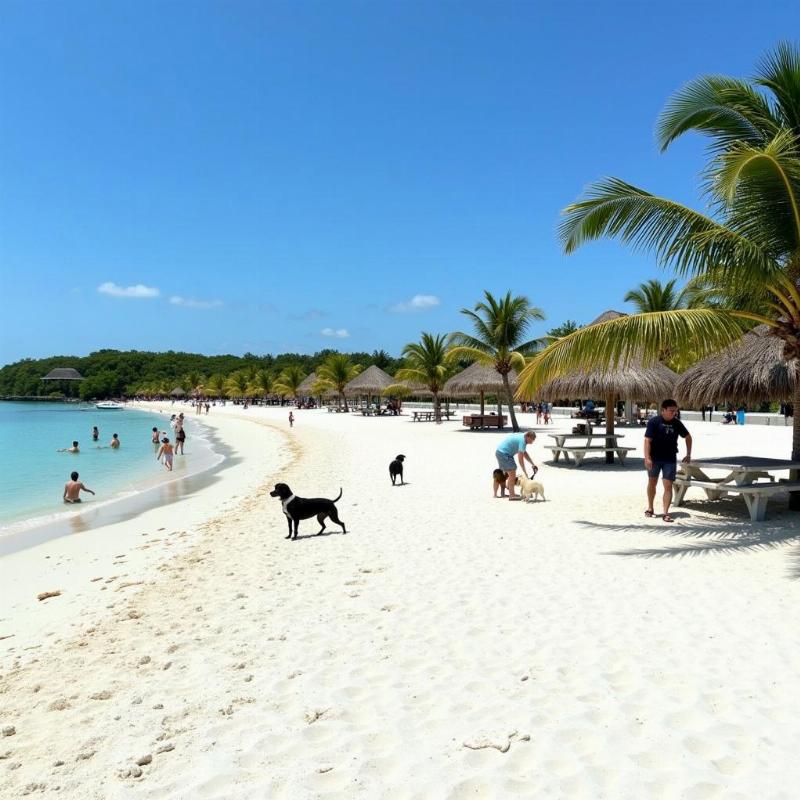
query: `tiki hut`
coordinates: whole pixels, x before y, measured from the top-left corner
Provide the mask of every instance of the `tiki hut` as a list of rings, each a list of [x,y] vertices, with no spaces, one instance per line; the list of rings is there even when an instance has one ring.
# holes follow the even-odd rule
[[[645,364],[634,360],[627,364],[604,370],[583,370],[568,374],[548,382],[541,387],[540,394],[544,400],[604,398],[606,410],[606,434],[614,435],[614,420],[616,403],[619,398],[629,401],[638,400],[660,400],[673,394],[678,375],[660,363]],[[605,322],[627,315],[609,309],[590,324]],[[613,452],[606,453],[606,463],[613,463]]]
[[[47,375],[42,377],[41,380],[54,381],[81,381],[85,379],[78,371],[72,368],[55,368],[48,373]]]
[[[169,393],[173,397],[182,397],[186,395],[186,392],[180,387],[176,387]]]
[[[314,394],[313,388],[317,378],[316,373],[312,372],[301,382],[297,389],[297,396],[310,397]]]
[[[786,361],[783,357],[783,341],[777,337],[769,335],[769,327],[762,325],[745,334],[739,341],[717,354],[699,362],[684,372],[680,377],[675,388],[676,398],[681,404],[695,408],[727,401],[754,405],[765,401],[792,402],[798,379],[798,365],[796,361]]]
[[[480,396],[481,408],[481,415],[484,415],[485,393],[489,392],[499,396],[505,396],[505,388],[502,377],[493,366],[476,362],[449,379],[444,385],[443,393],[452,396],[471,397]],[[517,387],[518,377],[516,371],[512,370],[509,374],[509,382],[513,393]]]
[[[364,395],[376,395],[380,396],[384,394],[387,387],[394,383],[394,379],[384,371],[375,365],[372,365],[358,375],[345,386],[344,393],[351,396]]]

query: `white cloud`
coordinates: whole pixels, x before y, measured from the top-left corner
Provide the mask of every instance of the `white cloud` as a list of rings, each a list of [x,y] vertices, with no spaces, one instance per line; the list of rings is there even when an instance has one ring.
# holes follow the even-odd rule
[[[120,286],[113,282],[106,282],[97,287],[97,292],[114,297],[125,298],[134,298],[138,299],[147,298],[155,298],[160,296],[160,289],[139,284],[126,287]]]
[[[213,300],[209,301],[205,300],[200,300],[178,296],[172,296],[169,301],[171,304],[182,307],[197,309],[208,309],[220,307],[224,304],[219,300]]]
[[[423,311],[439,306],[441,302],[438,296],[422,294],[416,294],[410,300],[398,303],[390,307],[390,311],[397,313],[405,313]]]
[[[335,329],[327,327],[320,331],[321,335],[328,337],[343,338],[348,338],[350,335],[347,329],[342,328],[338,329]]]

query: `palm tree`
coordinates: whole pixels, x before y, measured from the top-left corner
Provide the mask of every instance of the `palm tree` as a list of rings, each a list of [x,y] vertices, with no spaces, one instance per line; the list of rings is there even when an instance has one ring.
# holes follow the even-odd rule
[[[244,371],[238,371],[231,374],[226,381],[226,390],[229,397],[234,398],[243,398],[247,396],[249,381]]]
[[[214,397],[221,397],[226,392],[226,379],[222,374],[218,373],[211,376],[208,381],[206,387],[210,395]]]
[[[402,355],[405,360],[406,366],[398,370],[395,376],[399,381],[408,381],[423,385],[433,394],[434,416],[437,423],[441,422],[439,395],[451,370],[451,361],[447,349],[447,336],[422,332],[420,342],[407,344],[402,351]]]
[[[591,186],[585,198],[565,209],[560,234],[567,254],[588,241],[610,236],[654,252],[660,261],[680,274],[710,281],[729,302],[709,308],[684,308],[635,314],[582,329],[554,343],[530,362],[521,376],[519,393],[523,396],[551,378],[575,368],[602,367],[641,354],[654,359],[666,346],[678,352],[694,351],[698,358],[716,352],[741,336],[744,327],[762,323],[782,341],[785,360],[800,361],[800,48],[783,43],[762,60],[752,81],[716,76],[701,77],[691,82],[669,100],[658,122],[657,133],[662,150],[686,131],[697,131],[711,137],[710,159],[705,172],[705,188],[711,211],[708,216],[671,200],[654,195],[616,178],[607,178]],[[792,459],[800,459],[800,413],[794,412]],[[800,409],[800,381],[794,389],[794,409]],[[800,509],[800,493],[792,493],[791,508]]]
[[[324,387],[324,391],[335,391],[338,395],[340,408],[343,399],[345,411],[348,411],[347,399],[344,393],[345,386],[361,372],[361,365],[353,365],[349,357],[345,354],[333,353],[320,365],[316,371],[318,383]]]
[[[275,381],[271,373],[265,369],[259,369],[250,382],[249,389],[253,395],[257,395],[265,398],[273,393]]]
[[[632,303],[639,313],[658,312],[690,307],[698,304],[696,293],[691,285],[687,284],[682,290],[676,290],[677,279],[672,279],[664,283],[656,279],[652,279],[642,283],[635,289],[628,291],[623,301]]]
[[[449,338],[451,359],[465,356],[481,363],[493,366],[502,378],[513,429],[519,431],[513,405],[513,396],[508,376],[514,366],[521,370],[525,365],[525,357],[533,354],[539,346],[539,340],[525,340],[530,323],[534,320],[544,320],[544,314],[539,308],[532,306],[525,296],[512,296],[509,290],[503,298],[498,300],[488,291],[484,291],[485,300],[476,304],[474,310],[462,309],[461,313],[469,318],[475,331],[474,335],[458,332],[452,333]]]
[[[296,402],[298,394],[298,389],[306,377],[302,369],[299,365],[288,365],[280,374],[272,387],[275,392],[284,396],[291,396]]]
[[[186,374],[181,383],[183,388],[190,394],[198,390],[204,380],[203,376],[196,370],[191,370]]]
[[[379,350],[374,350],[370,356],[370,361],[381,369],[386,370],[391,362],[391,357],[385,350],[381,349]]]

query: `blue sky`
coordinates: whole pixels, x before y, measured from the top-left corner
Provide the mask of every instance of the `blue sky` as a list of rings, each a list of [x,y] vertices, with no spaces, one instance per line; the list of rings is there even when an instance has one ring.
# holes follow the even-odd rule
[[[666,277],[651,257],[605,241],[564,257],[555,234],[560,212],[591,181],[610,174],[695,205],[704,143],[691,136],[659,155],[652,136],[656,117],[669,94],[700,73],[749,75],[762,53],[797,29],[800,15],[794,2],[554,3],[488,2],[109,2],[4,0],[0,5],[0,272],[4,301],[0,362],[65,353],[84,354],[103,347],[223,353],[385,349],[395,355],[422,331],[447,332],[465,326],[458,309],[473,306],[484,290],[525,294],[548,315],[535,334],[571,318],[586,323],[607,308],[624,309],[624,292],[649,277]]]

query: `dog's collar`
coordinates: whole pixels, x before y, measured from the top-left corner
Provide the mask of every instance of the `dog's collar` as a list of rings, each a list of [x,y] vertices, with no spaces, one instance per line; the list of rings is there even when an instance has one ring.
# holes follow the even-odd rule
[[[284,511],[285,512],[288,505],[290,503],[295,499],[295,495],[291,494],[287,499],[282,500],[282,504]]]

